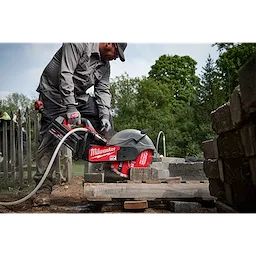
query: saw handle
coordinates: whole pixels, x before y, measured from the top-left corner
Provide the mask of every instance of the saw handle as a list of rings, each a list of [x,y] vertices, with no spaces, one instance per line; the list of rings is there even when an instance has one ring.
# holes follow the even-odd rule
[[[89,120],[85,118],[81,118],[81,126],[84,128],[88,129],[88,134],[90,134],[90,136],[96,141],[100,143],[98,144],[105,145],[106,145],[108,141],[95,130],[93,126]]]

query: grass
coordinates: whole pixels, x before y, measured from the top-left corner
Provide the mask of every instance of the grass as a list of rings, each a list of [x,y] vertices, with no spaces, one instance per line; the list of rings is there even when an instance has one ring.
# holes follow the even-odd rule
[[[73,173],[72,171],[73,176],[84,176],[84,170],[85,162],[83,161],[73,161],[72,165],[73,167]]]
[[[2,187],[6,187],[8,188],[9,186],[18,188],[21,187],[17,184],[19,184],[19,175],[20,174],[16,173],[15,177],[15,183],[11,182],[11,178],[10,173],[8,174],[7,183],[8,184],[5,184],[3,174],[4,176],[3,172],[0,172],[0,192]],[[72,174],[74,176],[84,176],[85,161],[80,160],[76,161],[73,160],[72,165],[73,169]],[[25,186],[27,186],[26,181],[28,177],[28,173],[26,167],[26,165],[23,170],[23,181],[24,179]],[[31,177],[32,175],[32,180],[33,182],[33,177],[36,171],[35,165],[33,165],[32,168]]]
[[[84,176],[84,169],[85,161],[81,160],[76,160],[78,161],[72,160],[73,173],[72,171],[73,176]],[[32,178],[35,173],[35,170],[36,168],[34,163],[32,166]],[[27,177],[26,172],[27,174],[26,170],[26,166],[24,169],[24,178],[26,178]]]

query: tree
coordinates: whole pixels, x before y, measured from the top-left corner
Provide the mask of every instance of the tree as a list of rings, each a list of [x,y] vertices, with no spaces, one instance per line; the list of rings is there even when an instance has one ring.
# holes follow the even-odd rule
[[[199,132],[198,131],[197,141],[202,142],[209,139],[213,138],[215,135],[212,128],[212,124],[210,116],[211,111],[215,110],[218,107],[225,103],[225,96],[223,92],[222,83],[215,63],[209,54],[206,64],[203,68],[203,70],[200,76],[201,78],[197,93],[198,100],[195,108],[196,110],[196,118],[198,126]]]
[[[225,101],[228,101],[230,96],[234,89],[239,83],[238,80],[239,70],[252,56],[256,54],[256,43],[216,43],[219,53],[219,57],[216,62],[217,66],[219,70],[219,75],[222,80],[223,92],[225,96]]]
[[[193,156],[200,154],[201,146],[197,139],[199,130],[198,130],[195,110],[196,102],[196,94],[200,79],[195,74],[197,62],[188,56],[172,56],[162,55],[151,68],[148,76],[158,82],[158,85],[162,84],[162,85],[169,89],[164,94],[168,95],[169,105],[169,111],[165,112],[162,120],[166,120],[166,117],[170,118],[171,122],[169,120],[165,125],[165,132],[167,135],[168,140],[167,147],[169,155],[181,157],[192,155]]]
[[[201,76],[200,84],[198,88],[197,95],[198,93],[198,105],[199,103],[198,111],[199,109],[201,120],[209,122],[210,120],[210,115],[211,111],[212,111],[221,105],[225,103],[225,97],[223,93],[222,83],[221,82],[216,65],[210,55],[209,55],[207,59],[206,64],[203,68],[203,70]]]
[[[174,100],[179,101],[181,100],[185,102],[189,102],[192,100],[191,97],[194,93],[194,88],[198,86],[199,82],[199,78],[195,75],[196,67],[197,62],[188,56],[180,56],[176,55],[172,56],[166,55],[162,55],[151,68],[149,73],[149,77],[155,79],[155,80],[169,85],[170,93],[173,94]]]
[[[111,105],[111,109],[112,109],[115,128],[116,132],[124,129],[131,128],[135,127],[136,123],[136,109],[135,105],[136,105],[137,90],[139,78],[130,78],[127,73],[117,77],[111,81],[110,89],[112,96]]]
[[[32,108],[32,100],[30,99],[26,96],[22,94],[18,93],[13,93],[8,95],[6,95],[8,96],[4,99],[0,101],[0,109],[2,112],[5,111],[8,113],[14,112],[12,113],[17,113],[19,109],[23,111],[25,111],[27,107],[30,109]]]

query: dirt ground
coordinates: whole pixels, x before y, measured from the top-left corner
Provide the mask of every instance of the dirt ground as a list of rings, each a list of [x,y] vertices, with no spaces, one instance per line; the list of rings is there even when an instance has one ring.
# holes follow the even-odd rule
[[[51,197],[51,206],[38,207],[34,207],[32,203],[35,196],[34,195],[26,201],[20,204],[15,205],[11,206],[6,206],[0,205],[0,213],[63,213],[74,212],[76,213],[80,211],[75,207],[78,205],[84,205],[89,202],[85,199],[83,195],[83,177],[79,176],[74,176],[71,181],[71,182],[60,185],[55,185],[52,192]],[[20,196],[14,195],[0,195],[0,201],[13,201],[21,198]]]
[[[123,202],[117,202],[104,203],[100,202],[96,203],[87,201],[83,194],[83,177],[79,176],[74,176],[71,181],[71,182],[60,185],[56,185],[53,187],[53,191],[51,195],[51,206],[38,207],[34,207],[32,203],[35,196],[33,196],[23,203],[11,206],[6,206],[0,205],[0,213],[96,213],[120,213],[124,212],[123,207]],[[0,197],[0,202],[7,201],[15,201],[23,197],[15,195],[12,194],[6,195],[1,194]],[[160,208],[149,208],[142,211],[145,213],[173,213],[170,211],[165,209],[164,207]],[[211,207],[209,208],[201,208],[199,212],[204,213],[215,213],[216,211],[215,207]]]

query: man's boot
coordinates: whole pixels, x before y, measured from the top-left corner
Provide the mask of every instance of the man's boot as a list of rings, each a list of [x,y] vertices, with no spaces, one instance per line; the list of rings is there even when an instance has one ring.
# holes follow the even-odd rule
[[[41,191],[37,193],[35,199],[33,201],[33,206],[37,207],[40,206],[50,206],[50,192],[46,190],[45,191]]]

